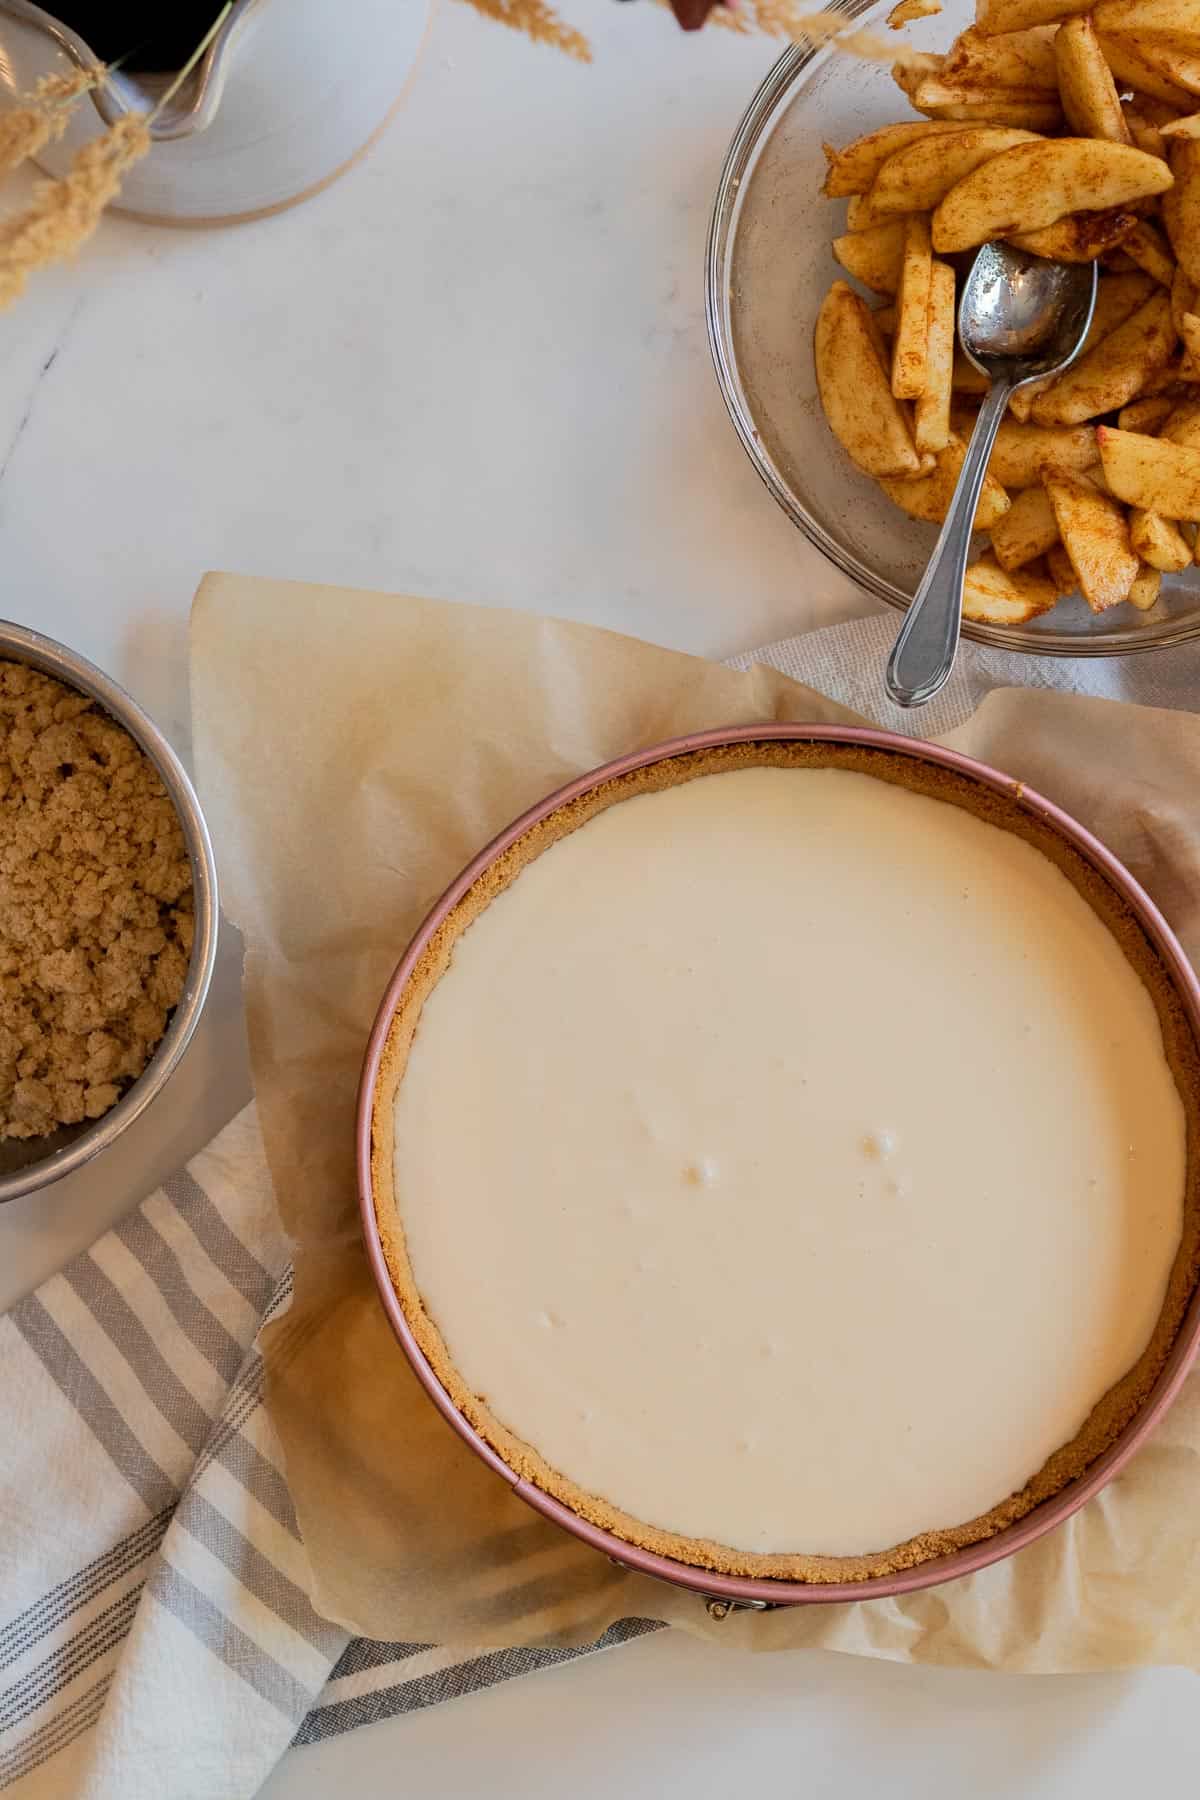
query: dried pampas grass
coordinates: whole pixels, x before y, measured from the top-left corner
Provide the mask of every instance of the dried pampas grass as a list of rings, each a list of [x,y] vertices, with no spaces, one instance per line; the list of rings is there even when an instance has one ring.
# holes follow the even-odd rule
[[[852,21],[840,15],[804,9],[796,0],[734,0],[732,5],[715,4],[707,22],[742,35],[756,30],[767,35],[815,45],[833,44],[836,48],[861,59],[924,68],[929,58],[906,46],[888,42],[871,31],[856,29]],[[466,0],[479,14],[522,32],[536,42],[549,44],[584,62],[592,60],[588,39],[561,20],[546,0]],[[659,4],[670,7],[672,0],[659,0]],[[924,0],[927,5],[936,8],[936,0]]]
[[[44,111],[31,107],[24,107],[0,117],[0,178],[39,153],[54,135],[52,117]]]
[[[794,12],[788,0],[755,0],[755,3],[777,6],[782,14],[788,15],[788,26],[781,34],[814,46],[826,45],[864,61],[885,63],[893,67],[912,68],[923,71],[937,66],[937,59],[907,44],[890,42],[871,30],[855,28],[850,21],[829,12]]]
[[[533,41],[551,46],[582,62],[591,62],[591,48],[586,36],[564,22],[544,0],[468,0],[475,10],[488,19],[523,33]]]
[[[21,295],[31,274],[73,254],[93,234],[105,208],[116,195],[127,170],[148,152],[151,142],[147,117],[133,114],[117,122],[104,135],[87,143],[77,152],[65,177],[38,182],[28,207],[12,219],[0,222],[0,312]]]
[[[872,31],[856,28],[850,18],[829,12],[814,12],[796,4],[796,0],[737,0],[734,8],[715,6],[709,17],[709,21],[740,32],[756,30],[765,34],[816,47],[827,45],[861,60],[925,69],[931,62],[929,55],[902,43],[890,42]],[[915,0],[919,3],[938,9],[938,0]]]
[[[96,84],[106,71],[99,69],[95,71],[80,71],[68,76],[48,76],[41,79],[22,106],[0,116],[0,178],[35,156],[50,142],[61,136],[69,119],[71,102]]]
[[[0,220],[0,312],[7,308],[23,291],[31,274],[73,254],[92,236],[105,209],[118,192],[126,172],[150,151],[152,121],[165,109],[215,37],[231,11],[233,0],[225,0],[202,39],[149,114],[127,114],[100,136],[81,146],[64,178],[39,182],[26,209],[10,219]],[[81,95],[107,78],[108,69],[101,68],[43,79],[25,105],[0,126],[17,119],[6,140],[0,135],[0,158],[7,140],[11,162],[0,161],[0,174],[36,153],[64,129],[70,108]]]
[[[78,151],[65,178],[38,182],[26,210],[0,222],[0,312],[21,294],[31,273],[73,253],[93,232],[105,207],[118,190],[124,171],[149,148],[149,132],[145,119],[129,117]],[[107,70],[98,69],[42,78],[23,105],[0,118],[0,178],[33,157],[64,132],[74,102],[104,78]]]

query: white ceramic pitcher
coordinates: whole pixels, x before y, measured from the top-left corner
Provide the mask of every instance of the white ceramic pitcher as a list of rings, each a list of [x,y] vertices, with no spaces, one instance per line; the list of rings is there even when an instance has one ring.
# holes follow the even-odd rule
[[[330,182],[371,143],[395,109],[421,46],[434,0],[270,0],[236,0],[204,55],[152,127],[153,149],[127,173],[116,207],[134,215],[183,224],[216,224],[261,215],[295,203]],[[0,110],[31,90],[41,76],[97,67],[93,49],[68,25],[30,0],[0,0]],[[128,111],[149,111],[176,73],[130,74],[118,67],[101,86],[76,103],[65,135],[37,159],[54,175],[63,172],[75,150]]]

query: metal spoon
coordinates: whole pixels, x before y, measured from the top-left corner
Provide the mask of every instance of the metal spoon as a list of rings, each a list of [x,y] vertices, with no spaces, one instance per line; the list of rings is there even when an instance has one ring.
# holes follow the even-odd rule
[[[926,704],[946,682],[953,668],[961,625],[962,597],[974,517],[992,447],[1013,390],[1066,368],[1079,354],[1091,321],[1097,286],[1096,263],[1062,265],[993,241],[979,249],[958,304],[958,336],[967,357],[990,380],[938,542],[891,653],[885,677],[888,694],[902,707]]]

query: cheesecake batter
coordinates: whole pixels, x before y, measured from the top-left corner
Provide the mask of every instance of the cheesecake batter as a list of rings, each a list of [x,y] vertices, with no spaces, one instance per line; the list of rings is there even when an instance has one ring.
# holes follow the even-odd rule
[[[846,769],[743,768],[621,801],[543,852],[467,928],[425,1005],[395,1102],[394,1185],[414,1281],[461,1378],[497,1419],[572,1483],[657,1529],[753,1552],[856,1556],[977,1518],[1025,1484],[1144,1351],[1156,1324],[1182,1230],[1186,1121],[1149,991],[1110,933],[1065,876],[1030,844],[949,804]]]

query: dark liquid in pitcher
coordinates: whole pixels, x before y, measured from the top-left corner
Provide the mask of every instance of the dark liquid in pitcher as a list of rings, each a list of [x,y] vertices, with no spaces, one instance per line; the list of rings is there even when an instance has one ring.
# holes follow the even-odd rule
[[[108,63],[120,59],[123,72],[174,72],[183,66],[213,23],[220,9],[219,0],[132,0],[60,0],[60,4],[45,0],[48,9],[79,35],[99,58]]]

